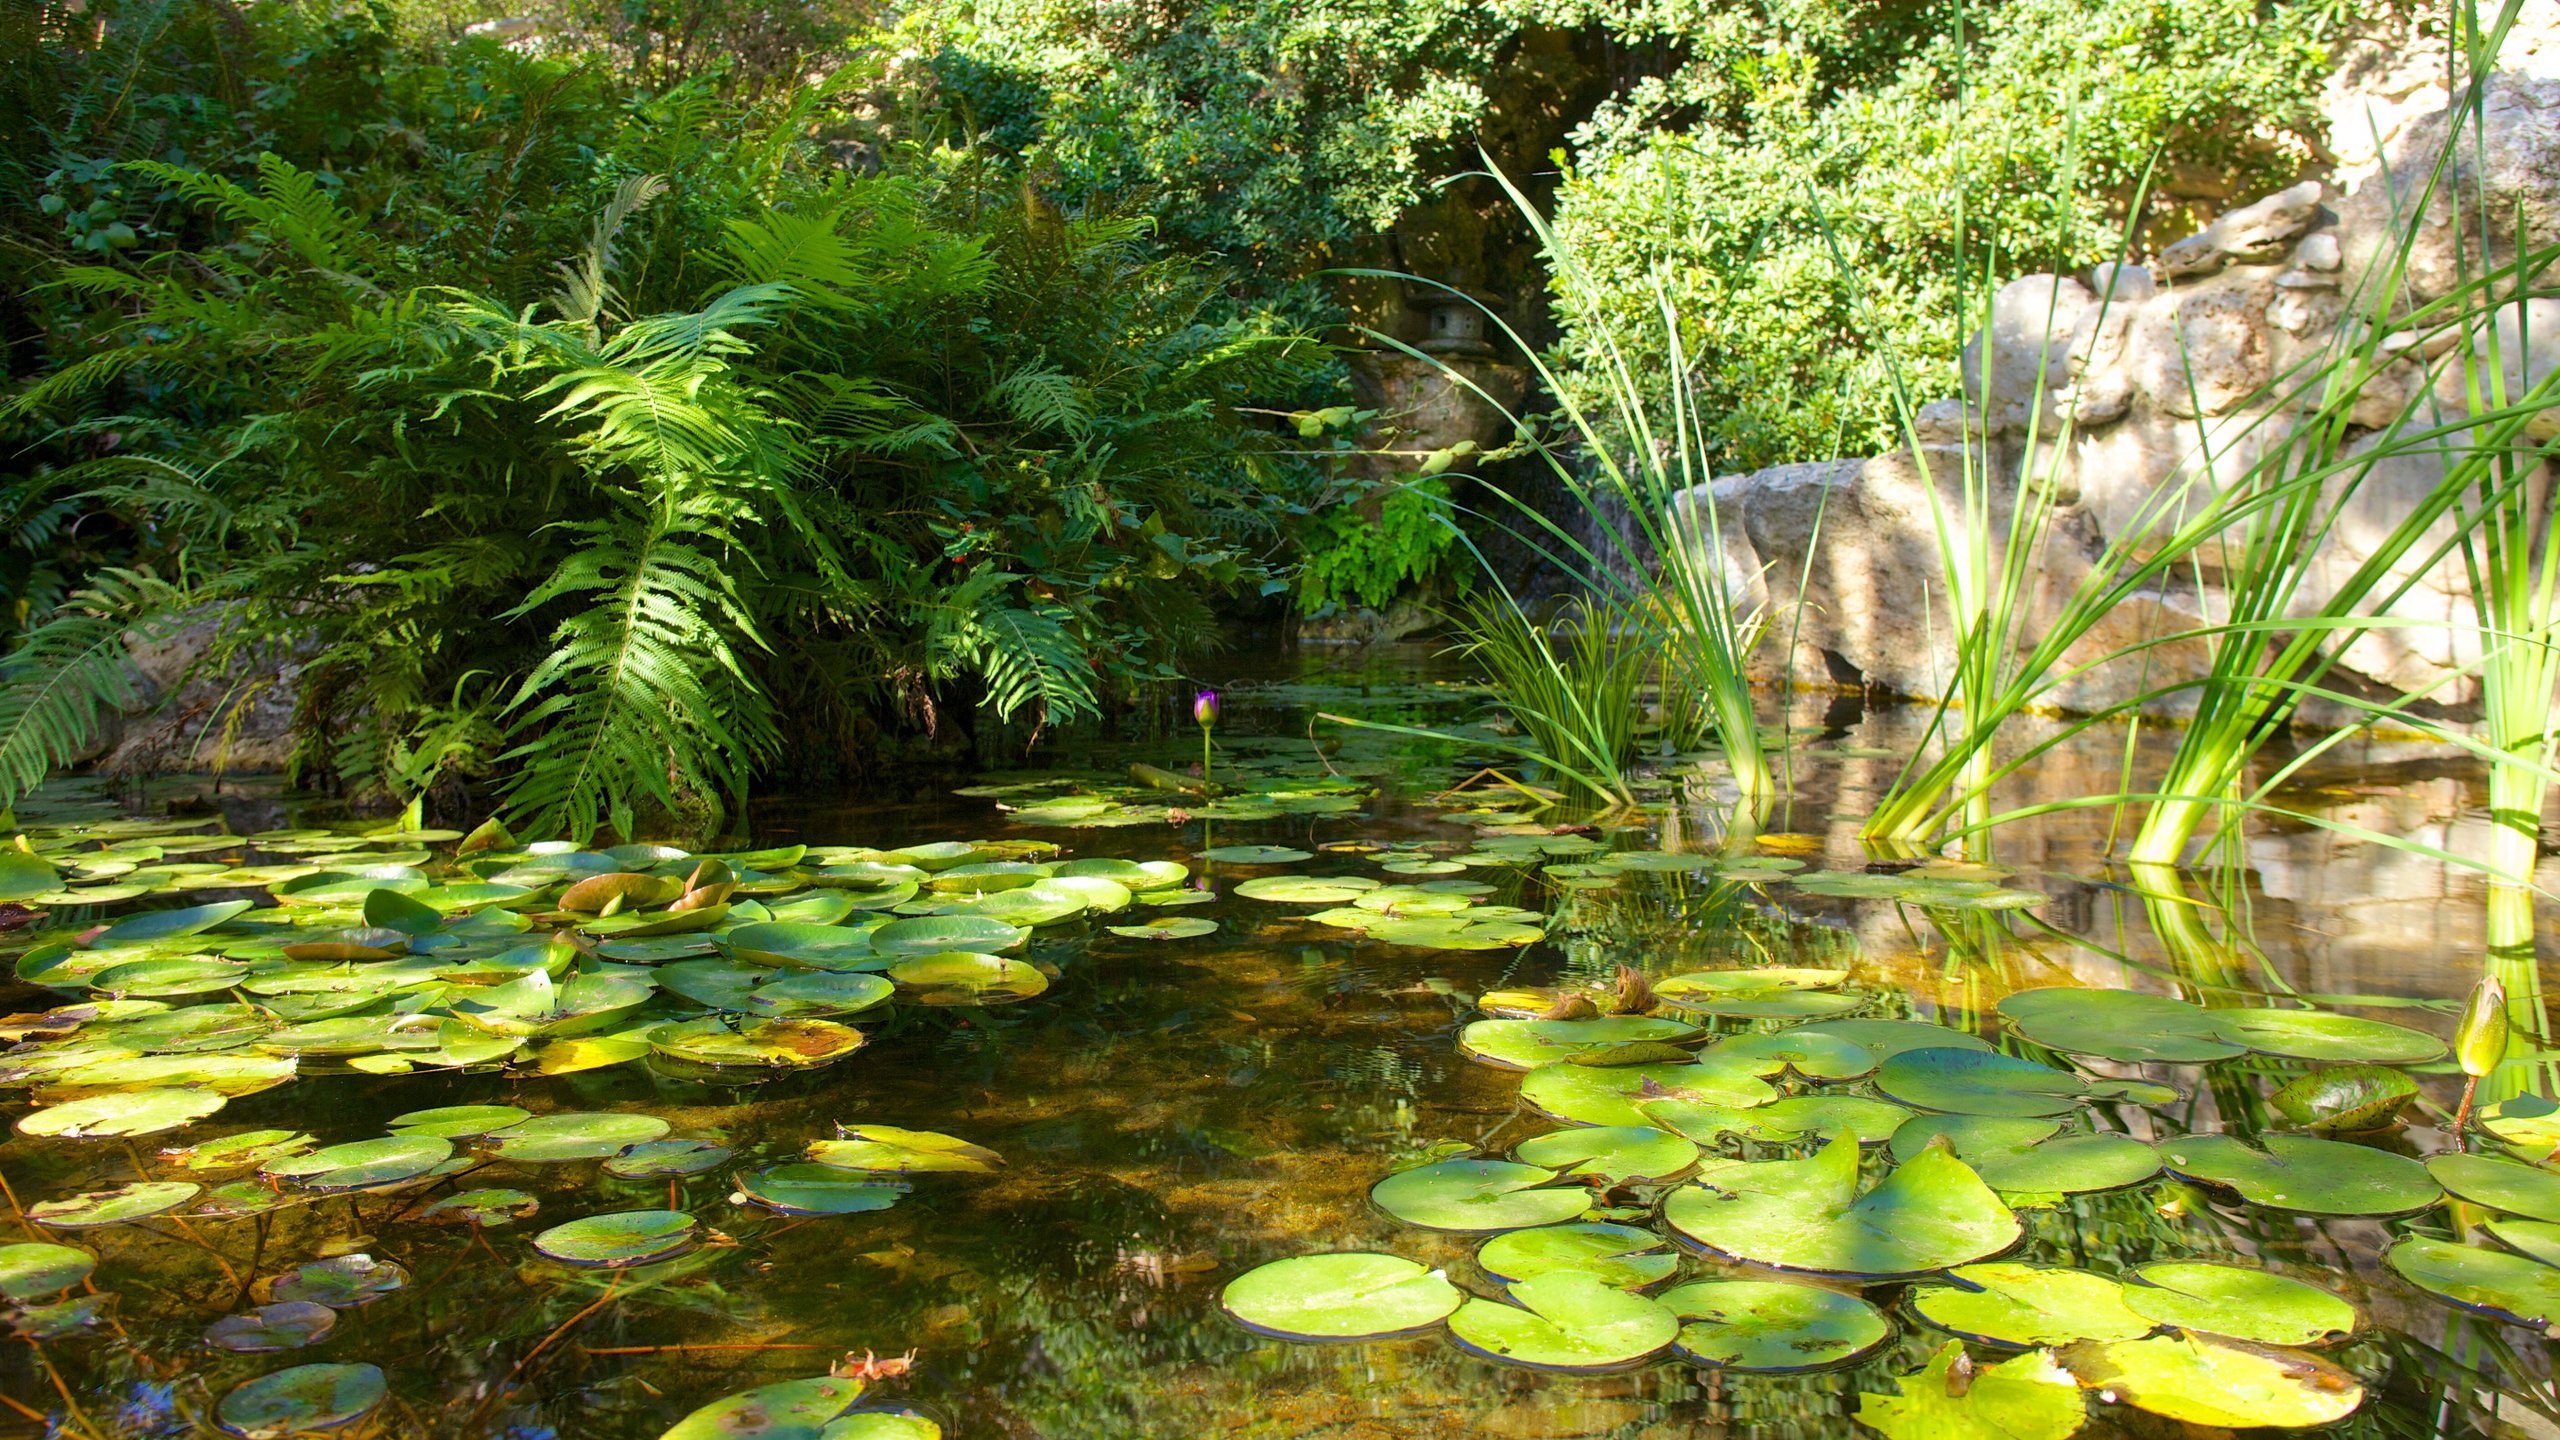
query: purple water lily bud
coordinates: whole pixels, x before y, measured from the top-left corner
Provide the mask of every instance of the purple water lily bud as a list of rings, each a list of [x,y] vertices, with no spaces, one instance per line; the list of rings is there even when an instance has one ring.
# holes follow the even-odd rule
[[[1214,726],[1219,716],[1220,700],[1218,693],[1213,690],[1201,690],[1195,694],[1193,713],[1196,723],[1205,728]]]

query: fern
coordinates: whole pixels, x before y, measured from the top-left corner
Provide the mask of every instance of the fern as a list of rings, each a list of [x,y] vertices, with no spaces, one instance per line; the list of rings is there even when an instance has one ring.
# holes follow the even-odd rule
[[[148,696],[132,664],[128,634],[156,640],[173,628],[189,601],[184,591],[144,571],[112,569],[100,572],[51,617],[27,633],[21,644],[0,663],[0,810],[43,782],[52,769],[79,758],[98,739],[104,714],[139,709]]]
[[[984,681],[987,704],[1004,720],[1031,707],[1045,724],[1060,724],[1099,713],[1088,654],[1067,626],[1073,612],[1054,602],[1011,604],[1001,593],[1023,577],[1007,572],[980,571],[931,607],[925,648],[937,677],[972,674]]]

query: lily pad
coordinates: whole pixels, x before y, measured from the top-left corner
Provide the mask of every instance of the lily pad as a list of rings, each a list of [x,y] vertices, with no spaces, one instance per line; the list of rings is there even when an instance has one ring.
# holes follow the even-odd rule
[[[2158,1262],[2138,1268],[2124,1289],[2125,1304],[2134,1312],[2163,1325],[2264,1344],[2290,1346],[2321,1345],[2346,1338],[2356,1329],[2357,1313],[2350,1303],[2320,1288],[2264,1270],[2198,1262]]]
[[[2481,1228],[2501,1244],[2526,1257],[2548,1265],[2560,1265],[2560,1224],[2538,1221],[2497,1218],[2482,1223]]]
[[[1005,1163],[997,1152],[953,1136],[884,1125],[862,1124],[838,1127],[843,1138],[813,1142],[807,1149],[810,1160],[839,1169],[889,1173],[993,1173]]]
[[[2087,1387],[2102,1388],[2118,1401],[2167,1418],[2198,1425],[2233,1428],[2273,1426],[2300,1428],[2334,1423],[2352,1413],[2363,1400],[2363,1387],[2348,1371],[2306,1354],[2244,1344],[2189,1333],[2113,1343],[2084,1342],[2060,1352],[2061,1361]]]
[[[492,1228],[531,1218],[539,1209],[538,1198],[526,1191],[504,1188],[483,1188],[459,1192],[433,1202],[419,1211],[419,1219],[429,1223],[466,1224],[483,1228]]]
[[[1248,844],[1213,847],[1197,853],[1200,859],[1226,864],[1267,865],[1293,864],[1313,858],[1310,852],[1282,846]]]
[[[1977,1035],[1920,1021],[1881,1019],[1835,1019],[1794,1026],[1776,1033],[1801,1040],[1817,1036],[1852,1043],[1874,1055],[1881,1062],[1911,1050],[1954,1048],[1988,1052],[1993,1048]]]
[[[105,928],[89,942],[95,948],[104,949],[200,934],[252,909],[252,901],[232,900],[182,908],[147,911],[127,917]]]
[[[2223,1039],[2210,1012],[2181,999],[2138,992],[2090,987],[2047,987],[2015,992],[1999,1002],[1999,1011],[2020,1034],[2051,1049],[2127,1062],[2197,1063],[2229,1059],[2245,1052],[2245,1045]]]
[[[738,1189],[750,1202],[782,1214],[804,1216],[842,1215],[883,1210],[895,1205],[908,1192],[903,1185],[860,1178],[858,1173],[825,1164],[791,1163],[770,1167],[739,1179]]]
[[[1877,1088],[1892,1099],[1920,1109],[1972,1115],[2028,1117],[2062,1115],[2074,1110],[2087,1094],[2088,1086],[2076,1074],[1997,1053],[1960,1048],[1909,1050],[1885,1060],[1874,1078]]]
[[[2070,1194],[2119,1189],[2146,1181],[2158,1173],[2162,1161],[2155,1147],[2119,1133],[2062,1134],[2060,1120],[2038,1117],[1958,1115],[1913,1117],[1893,1134],[1891,1146],[1897,1160],[1914,1157],[1940,1136],[1996,1190],[2013,1193]]]
[[[654,1179],[699,1173],[715,1168],[730,1158],[732,1151],[726,1146],[699,1139],[684,1138],[644,1141],[629,1145],[603,1162],[603,1172],[621,1179]]]
[[[2395,1024],[2315,1010],[2244,1009],[2211,1011],[2218,1033],[2226,1040],[2261,1054],[2313,1061],[2407,1065],[2431,1062],[2446,1054],[2446,1044],[2432,1036]]]
[[[1458,1043],[1461,1055],[1501,1069],[1527,1070],[1568,1060],[1576,1054],[1642,1042],[1672,1043],[1699,1038],[1700,1029],[1680,1021],[1634,1016],[1619,1016],[1576,1020],[1499,1019],[1473,1021],[1460,1031]]]
[[[202,1187],[192,1182],[138,1182],[105,1190],[86,1192],[67,1198],[37,1203],[28,1207],[28,1217],[38,1223],[53,1229],[89,1229],[135,1222],[175,1209],[201,1193]]]
[[[606,1112],[568,1112],[535,1117],[486,1136],[500,1160],[530,1163],[548,1163],[607,1158],[628,1146],[661,1138],[672,1128],[666,1120],[655,1116]]]
[[[2273,1134],[2262,1137],[2263,1150],[2254,1149],[2235,1138],[2219,1135],[2189,1136],[2161,1144],[2165,1167],[2180,1178],[2229,1188],[2251,1203],[2300,1213],[2334,1215],[2394,1215],[2412,1213],[2436,1203],[2442,1192],[2420,1162],[2361,1146],[2294,1135]]]
[[[721,947],[734,958],[753,964],[819,970],[852,970],[869,966],[876,969],[884,952],[874,950],[873,931],[830,924],[813,924],[771,921],[741,925],[716,938]]]
[[[429,1174],[452,1156],[453,1144],[441,1136],[421,1134],[342,1144],[271,1160],[261,1167],[262,1173],[274,1178],[295,1180],[308,1189],[326,1194],[400,1184]]]
[[[531,1117],[531,1112],[512,1105],[462,1105],[411,1111],[391,1118],[387,1127],[396,1135],[428,1135],[456,1139],[480,1136],[514,1125]]]
[[[2409,1235],[2393,1246],[2384,1257],[2392,1269],[2412,1284],[2459,1307],[2546,1332],[2560,1327],[2560,1268],[2518,1254]]]
[[[1644,1288],[1671,1277],[1680,1263],[1660,1235],[1630,1225],[1587,1221],[1502,1232],[1483,1244],[1476,1255],[1478,1267],[1497,1280],[1513,1283],[1564,1268],[1580,1269],[1620,1288]]]
[[[716,1018],[664,1025],[650,1034],[651,1049],[661,1056],[694,1065],[727,1069],[796,1069],[826,1065],[850,1056],[867,1041],[862,1031],[833,1021],[818,1019],[776,1019],[755,1021],[733,1029]]]
[[[1839,1016],[1864,1007],[1866,1000],[1833,992],[1846,978],[1846,971],[1787,967],[1766,967],[1761,969],[1690,972],[1654,981],[1654,990],[1664,1001],[1699,1014],[1752,1019],[1817,1019]]]
[[[269,1304],[218,1319],[205,1330],[204,1341],[209,1347],[239,1353],[269,1353],[304,1347],[323,1339],[336,1324],[337,1312],[329,1306],[309,1301],[286,1301]]]
[[[1889,1338],[1892,1328],[1880,1310],[1862,1299],[1808,1284],[1782,1281],[1723,1280],[1695,1282],[1670,1289],[1655,1298],[1684,1322],[1673,1345],[1677,1353],[1696,1364],[1746,1373],[1787,1373],[1835,1366],[1872,1352]]]
[[[2274,1108],[2297,1126],[2319,1135],[2360,1134],[2389,1127],[2418,1095],[2417,1083],[2400,1070],[2378,1065],[2347,1065],[2321,1068],[2285,1084],[2269,1097]]]
[[[1147,940],[1175,940],[1200,937],[1216,932],[1219,927],[1215,921],[1185,917],[1169,917],[1134,925],[1106,927],[1111,934],[1128,938]]]
[[[2481,1108],[2476,1115],[2477,1121],[2485,1131],[2509,1145],[2530,1153],[2525,1158],[2537,1160],[2560,1150],[2560,1104],[2541,1096],[2519,1095]]]
[[[223,1429],[246,1440],[280,1440],[284,1437],[341,1428],[365,1417],[381,1404],[388,1394],[384,1373],[372,1364],[309,1364],[282,1370],[243,1384],[226,1394],[216,1408],[216,1418]]]
[[[1590,1272],[1566,1267],[1519,1281],[1507,1287],[1516,1305],[1471,1298],[1448,1318],[1450,1334],[1463,1349],[1530,1368],[1579,1373],[1616,1369],[1637,1364],[1668,1347],[1680,1329],[1679,1317],[1661,1303],[1616,1287]]]
[[[1747,1108],[1668,1099],[1639,1101],[1636,1108],[1655,1123],[1703,1146],[1718,1144],[1725,1136],[1782,1144],[1812,1137],[1825,1143],[1844,1134],[1854,1136],[1863,1146],[1882,1143],[1913,1117],[1905,1107],[1856,1095],[1807,1095],[1785,1098],[1764,1106]]]
[[[893,981],[912,990],[917,1003],[940,1005],[991,1005],[1019,1002],[1047,991],[1048,977],[1026,962],[994,954],[953,950],[913,956],[898,962],[887,972]]]
[[[2128,1308],[2120,1282],[2080,1270],[1990,1263],[1958,1267],[1948,1273],[1955,1284],[1917,1287],[1910,1299],[1914,1314],[1933,1327],[1982,1344],[2021,1349],[2086,1340],[2130,1340],[2154,1331],[2155,1322]]]
[[[1775,1268],[1870,1278],[1895,1278],[1929,1273],[1994,1255],[2020,1238],[2020,1221],[1974,1172],[1945,1148],[1932,1147],[1897,1168],[1863,1197],[1856,1194],[1859,1146],[1844,1135],[1807,1160],[1708,1162],[1693,1182],[1670,1193],[1663,1214],[1673,1228],[1709,1251]]]
[[[1578,1218],[1591,1203],[1589,1192],[1578,1186],[1555,1186],[1556,1173],[1538,1166],[1486,1160],[1450,1160],[1392,1174],[1374,1185],[1369,1195],[1378,1207],[1400,1221],[1430,1229],[1464,1233],[1484,1233],[1550,1224]]]
[[[2560,1223],[2560,1175],[2509,1160],[2483,1155],[2449,1154],[2436,1156],[2426,1161],[2426,1172],[2450,1194],[2494,1210],[2548,1223]]]
[[[861,1380],[823,1377],[772,1384],[730,1395],[691,1412],[662,1435],[658,1440],[823,1440],[820,1429],[859,1399],[866,1387]]]
[[[1899,1396],[1859,1395],[1856,1419],[1892,1440],[2066,1440],[2086,1422],[2086,1410],[2074,1379],[2041,1350],[1977,1369],[1970,1363],[1961,1340],[1949,1340],[1917,1375],[1896,1377]]]
[[[33,1111],[16,1122],[21,1134],[62,1138],[137,1137],[175,1129],[212,1115],[227,1103],[224,1095],[210,1090],[167,1087],[153,1087],[94,1095]]]
[[[893,921],[870,933],[870,946],[881,955],[900,957],[920,957],[952,952],[999,952],[1018,946],[1030,933],[1025,929],[996,920],[967,916],[929,916]]]
[[[0,1245],[0,1298],[22,1303],[56,1295],[88,1276],[95,1269],[96,1257],[86,1250],[45,1242],[25,1242]]]
[[[1744,1108],[1767,1104],[1779,1096],[1776,1089],[1751,1071],[1722,1064],[1691,1063],[1607,1068],[1552,1064],[1527,1072],[1522,1081],[1520,1097],[1534,1109],[1553,1118],[1583,1125],[1641,1127],[1654,1124],[1642,1107],[1646,1102],[1668,1098]]]
[[[816,1440],[944,1440],[944,1431],[938,1423],[923,1415],[905,1411],[868,1410],[850,1413],[830,1422],[819,1434]]]
[[[1822,1082],[1839,1082],[1860,1078],[1872,1073],[1880,1063],[1880,1056],[1853,1041],[1806,1026],[1779,1031],[1742,1034],[1721,1041],[1713,1048],[1722,1055],[1781,1060],[1801,1077]]]
[[[1513,1153],[1522,1163],[1561,1171],[1571,1178],[1617,1185],[1667,1180],[1686,1173],[1699,1157],[1699,1147],[1687,1138],[1648,1126],[1632,1127],[1585,1127],[1558,1131],[1522,1142]]]
[[[579,1266],[625,1267],[672,1257],[693,1245],[697,1223],[691,1215],[665,1210],[637,1210],[586,1217],[547,1229],[532,1237],[533,1248],[551,1259]]]
[[[405,1268],[391,1261],[378,1261],[364,1253],[351,1253],[305,1264],[275,1279],[269,1287],[269,1299],[278,1302],[307,1302],[343,1309],[365,1306],[406,1286],[409,1276]]]
[[[1232,1280],[1221,1293],[1221,1305],[1234,1320],[1257,1333],[1293,1340],[1369,1340],[1416,1333],[1440,1324],[1467,1299],[1441,1272],[1399,1257],[1368,1252],[1299,1256],[1262,1265]]]
[[[1235,887],[1234,893],[1241,897],[1277,903],[1307,905],[1344,905],[1352,903],[1363,893],[1378,887],[1379,882],[1365,877],[1323,877],[1271,876],[1247,880]]]

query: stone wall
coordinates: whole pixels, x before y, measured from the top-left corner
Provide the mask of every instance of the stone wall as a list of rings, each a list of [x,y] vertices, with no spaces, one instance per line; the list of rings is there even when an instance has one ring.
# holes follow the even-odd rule
[[[2027,275],[2001,288],[1964,355],[1965,397],[1931,403],[1918,414],[1915,447],[1863,460],[1781,466],[1719,480],[1711,487],[1733,564],[1782,617],[1800,592],[1806,604],[1791,647],[1784,622],[1762,658],[1771,678],[1842,681],[1923,698],[1941,693],[1955,650],[1926,482],[1954,497],[1969,461],[2011,495],[2022,472],[2052,485],[2059,505],[2037,563],[2027,637],[2037,637],[2111,542],[2143,543],[2147,518],[2208,497],[2284,438],[2299,408],[2281,401],[2356,322],[2358,297],[2388,293],[2408,209],[2445,151],[2450,131],[2443,47],[2414,34],[2350,49],[2328,94],[2330,164],[2323,174],[2229,211],[2138,264],[2103,265],[2078,275]],[[2560,242],[2560,0],[2535,0],[2501,54],[2479,125],[2459,127],[2445,186],[2409,244],[2397,307],[2424,303],[2457,289],[2464,271],[2452,206],[2507,218],[2490,236],[2493,258],[2512,259],[2516,215],[2534,246]],[[2416,623],[2372,632],[2345,657],[2354,679],[2458,706],[2475,698],[2469,588],[2460,556],[2395,575],[2411,582],[2389,613]],[[2295,610],[2318,606],[2444,473],[2438,458],[2386,456],[2338,500],[2339,517]],[[2348,448],[2369,451],[2377,428],[2410,406],[2461,408],[2458,336],[2413,348],[2361,392]],[[2175,636],[2224,611],[2211,567],[2118,606],[2069,658],[2080,663],[2140,640]],[[2151,649],[2148,664],[2111,664],[2061,685],[2047,698],[2062,709],[2099,710],[2208,665],[2206,644],[2191,638]],[[2560,302],[2536,300],[2508,311],[2504,350],[2511,386],[2530,384],[2560,359]]]

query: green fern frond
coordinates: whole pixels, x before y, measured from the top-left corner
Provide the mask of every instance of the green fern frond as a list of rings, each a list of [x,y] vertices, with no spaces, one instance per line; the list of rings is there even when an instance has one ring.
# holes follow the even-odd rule
[[[988,390],[988,399],[1019,423],[1036,430],[1054,430],[1081,440],[1090,430],[1090,409],[1082,388],[1074,378],[1047,364],[1030,364],[1013,369]]]
[[[615,243],[625,223],[668,190],[667,180],[659,175],[640,175],[625,180],[594,222],[588,247],[574,260],[561,262],[557,267],[562,283],[550,299],[568,323],[592,332],[618,301],[611,279],[615,263]]]
[[[41,784],[52,770],[77,758],[98,739],[103,714],[140,707],[146,696],[129,654],[128,631],[153,639],[172,627],[188,596],[167,582],[140,570],[103,570],[52,617],[28,632],[22,643],[0,663],[0,809]]]

